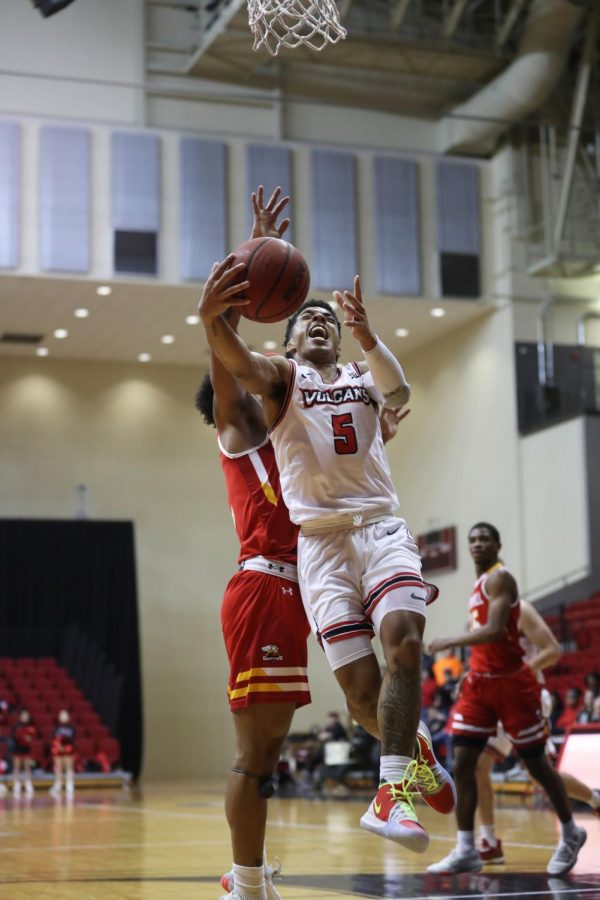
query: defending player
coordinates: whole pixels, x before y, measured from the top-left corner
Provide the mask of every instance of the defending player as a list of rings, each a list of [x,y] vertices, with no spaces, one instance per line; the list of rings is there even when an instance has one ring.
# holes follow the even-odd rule
[[[231,305],[243,307],[245,300],[234,297],[247,287],[249,282],[235,283],[242,271],[231,256],[212,270],[198,308],[212,349],[249,393],[260,394],[280,474],[282,491],[293,522],[301,527],[298,545],[299,575],[305,606],[356,721],[382,739],[381,786],[361,823],[364,827],[422,853],[430,840],[416,818],[411,795],[417,787],[431,806],[445,813],[455,807],[454,783],[434,758],[426,726],[419,724],[421,643],[427,600],[438,592],[422,581],[418,551],[404,521],[393,516],[398,503],[384,451],[377,413],[379,400],[395,410],[406,404],[410,391],[400,364],[370,329],[357,277],[353,293],[334,293],[345,314],[345,322],[365,353],[366,362],[338,366],[340,325],[330,305],[322,301],[307,301],[289,321],[285,342],[287,357],[266,358],[251,352],[222,316]],[[384,683],[370,642],[375,630],[381,637],[387,667]],[[418,759],[413,759],[419,725]]]
[[[480,837],[479,854],[484,863],[499,864],[504,862],[502,842],[495,834],[494,797],[491,776],[494,762],[506,759],[512,749],[512,743],[503,731],[488,740],[477,764],[478,809],[480,824]],[[543,670],[557,662],[561,655],[560,645],[544,620],[529,601],[520,600],[519,631],[525,642],[525,660],[543,686],[544,682]],[[593,790],[569,773],[560,771],[568,796],[572,799],[589,804],[596,815],[600,815],[600,792]],[[547,719],[550,712],[550,694],[542,686],[541,703],[543,715]],[[552,762],[552,742],[550,738],[546,741],[546,750]]]
[[[219,453],[240,548],[238,572],[230,579],[224,594],[221,612],[223,633],[230,666],[228,696],[235,727],[237,748],[226,791],[225,808],[231,835],[234,867],[222,882],[232,900],[274,900],[279,897],[271,881],[272,870],[263,861],[268,798],[273,792],[273,774],[296,708],[311,702],[307,674],[307,638],[310,631],[300,596],[297,573],[297,529],[290,520],[281,496],[279,476],[260,403],[243,389],[212,353],[209,372],[196,397],[196,405],[207,423],[217,427]],[[276,190],[265,207],[262,186],[253,197],[254,223],[252,237],[283,235],[289,220],[275,225],[289,198],[279,200],[280,190]],[[230,324],[236,328],[240,311],[231,310]]]
[[[458,831],[456,847],[440,862],[428,867],[429,872],[446,874],[479,871],[483,863],[474,845],[474,820],[477,803],[476,765],[488,738],[496,733],[497,721],[501,722],[532,777],[543,786],[561,822],[561,838],[547,867],[548,874],[561,875],[571,870],[586,839],[586,831],[575,825],[563,781],[545,756],[546,729],[541,709],[540,686],[531,668],[523,662],[524,651],[520,643],[518,628],[520,604],[516,582],[499,559],[500,536],[495,526],[479,522],[469,531],[469,546],[478,577],[469,602],[470,631],[463,635],[434,640],[429,649],[432,654],[450,646],[471,646],[470,670],[463,683],[451,722],[455,751],[455,775],[458,789],[457,816]]]

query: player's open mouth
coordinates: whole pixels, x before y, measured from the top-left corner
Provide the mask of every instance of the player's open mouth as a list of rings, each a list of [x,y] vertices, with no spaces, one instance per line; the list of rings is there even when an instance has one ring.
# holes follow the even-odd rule
[[[321,325],[316,325],[309,329],[308,334],[309,337],[316,337],[326,339],[328,338],[328,333],[325,327]]]

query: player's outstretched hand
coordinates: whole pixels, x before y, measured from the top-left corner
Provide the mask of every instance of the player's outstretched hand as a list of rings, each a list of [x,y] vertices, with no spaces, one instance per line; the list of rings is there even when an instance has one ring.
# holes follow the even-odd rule
[[[214,263],[209,276],[205,284],[198,308],[198,314],[206,326],[223,314],[231,307],[242,307],[248,304],[249,300],[243,296],[243,292],[249,285],[249,281],[243,281],[239,280],[245,268],[245,263],[232,264],[235,258],[234,254],[230,254],[226,259],[219,263]]]
[[[376,337],[370,328],[365,307],[363,301],[359,275],[354,278],[354,292],[346,291],[342,293],[338,291],[333,292],[334,299],[342,308],[344,312],[343,324],[350,328],[353,336],[359,343],[362,349],[367,351],[372,349],[376,344]]]
[[[254,218],[251,238],[268,237],[282,238],[290,223],[290,218],[285,218],[278,226],[277,219],[289,202],[290,197],[286,196],[280,199],[282,191],[280,186],[276,187],[267,203],[264,202],[264,188],[261,184],[256,192],[252,194],[252,206]]]
[[[410,409],[403,410],[389,409],[384,407],[379,414],[379,418],[383,441],[387,443],[395,437],[400,422],[410,413]]]
[[[426,649],[429,655],[434,656],[438,652],[445,649],[449,646],[446,640],[438,638],[429,643]]]

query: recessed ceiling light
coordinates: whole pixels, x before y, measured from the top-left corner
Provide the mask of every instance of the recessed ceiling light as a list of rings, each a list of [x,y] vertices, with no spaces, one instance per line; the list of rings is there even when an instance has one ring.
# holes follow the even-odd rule
[[[446,311],[442,308],[440,307],[436,307],[431,310],[430,313],[432,317],[443,317],[446,315]]]
[[[200,320],[199,316],[195,315],[188,315],[185,320],[187,324],[191,325],[195,325],[199,324]]]
[[[68,334],[68,330],[60,328],[62,329],[56,329],[53,334],[55,338],[59,339],[63,339],[67,338]]]
[[[145,363],[150,362],[152,357],[149,353],[145,352],[139,354],[138,359],[140,362]]]
[[[273,340],[268,340],[263,342],[263,348],[266,350],[271,351],[277,349],[277,342]]]
[[[107,296],[111,294],[112,290],[111,286],[105,285],[101,285],[96,288],[96,293],[101,296]]]
[[[77,308],[79,309],[75,309],[74,313],[75,317],[80,318],[87,318],[89,315],[89,310],[88,310],[84,308]]]
[[[48,348],[44,347],[38,347],[36,350],[36,355],[41,356],[39,357],[44,357],[49,355],[49,351]]]
[[[176,338],[172,335],[163,335],[161,338],[161,342],[165,344],[173,344]]]
[[[410,334],[409,333],[408,329],[404,328],[397,328],[395,331],[395,335],[398,337],[402,338],[406,337]]]

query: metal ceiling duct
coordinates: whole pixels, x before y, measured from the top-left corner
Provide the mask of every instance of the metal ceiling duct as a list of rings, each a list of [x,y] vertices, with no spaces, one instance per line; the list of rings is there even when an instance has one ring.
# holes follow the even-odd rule
[[[493,154],[498,139],[503,132],[541,107],[551,94],[560,78],[585,9],[569,0],[533,0],[525,25],[521,43],[515,59],[501,75],[468,100],[454,108],[450,115],[440,121],[440,152],[482,156]]]

